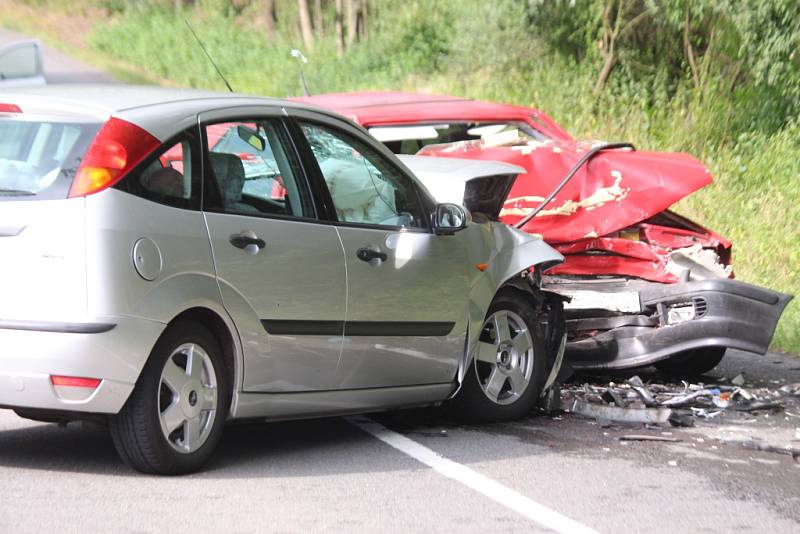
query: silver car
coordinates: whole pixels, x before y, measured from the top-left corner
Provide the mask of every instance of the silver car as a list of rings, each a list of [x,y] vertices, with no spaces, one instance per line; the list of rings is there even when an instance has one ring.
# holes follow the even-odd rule
[[[483,165],[473,180],[456,177],[457,199],[466,199],[473,213],[456,204],[438,203],[401,161],[359,127],[336,115],[295,103],[239,95],[136,87],[53,86],[0,94],[0,321],[0,405],[31,419],[53,421],[89,419],[107,423],[118,451],[126,463],[143,472],[174,474],[195,470],[214,452],[226,420],[254,418],[281,420],[449,403],[455,415],[474,420],[500,420],[521,417],[531,409],[558,373],[564,330],[560,299],[540,289],[541,272],[564,259],[539,239],[494,221],[517,171]]]

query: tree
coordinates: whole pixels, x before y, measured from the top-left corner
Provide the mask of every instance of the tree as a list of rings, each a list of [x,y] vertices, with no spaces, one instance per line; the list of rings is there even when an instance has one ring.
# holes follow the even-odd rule
[[[335,0],[335,35],[337,54],[340,58],[344,52],[343,14],[343,0]]]
[[[261,17],[268,36],[270,39],[274,38],[276,29],[277,17],[275,0],[264,0],[263,12]]]
[[[323,13],[322,0],[315,0],[314,19],[314,28],[316,35],[318,39],[322,37],[324,33],[323,22]]]
[[[303,40],[305,47],[308,51],[313,51],[314,39],[309,9],[308,0],[298,0],[298,4],[300,27]]]

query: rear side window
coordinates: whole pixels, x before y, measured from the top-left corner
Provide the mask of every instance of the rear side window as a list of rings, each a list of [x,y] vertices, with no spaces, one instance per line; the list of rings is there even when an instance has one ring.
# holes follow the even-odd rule
[[[115,188],[158,203],[174,207],[188,209],[200,209],[200,157],[196,142],[197,137],[196,132],[192,129],[167,142],[137,169],[117,184]]]
[[[99,130],[100,124],[28,121],[9,119],[0,119],[0,201],[40,200],[67,199],[69,190],[82,158],[92,140]]]

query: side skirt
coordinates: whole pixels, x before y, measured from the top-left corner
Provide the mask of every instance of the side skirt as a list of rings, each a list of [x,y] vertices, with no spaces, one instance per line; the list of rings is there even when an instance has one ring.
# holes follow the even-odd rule
[[[351,414],[422,406],[440,403],[447,399],[456,387],[453,383],[351,390],[341,390],[287,393],[238,393],[238,400],[232,419],[259,418],[266,418],[270,420],[280,420],[299,419]]]

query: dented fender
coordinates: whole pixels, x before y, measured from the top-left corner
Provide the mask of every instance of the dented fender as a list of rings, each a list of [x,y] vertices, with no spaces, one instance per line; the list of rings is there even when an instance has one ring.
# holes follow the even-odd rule
[[[563,262],[565,257],[538,237],[501,223],[492,222],[479,225],[471,225],[470,230],[475,229],[491,251],[490,259],[485,262],[486,268],[473,279],[470,289],[468,315],[468,328],[464,351],[459,366],[457,379],[460,386],[466,373],[476,347],[486,313],[497,292],[515,277],[535,266],[545,270]]]

